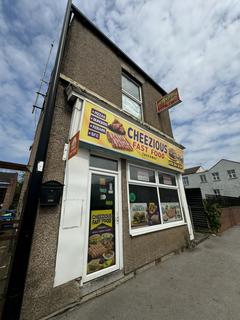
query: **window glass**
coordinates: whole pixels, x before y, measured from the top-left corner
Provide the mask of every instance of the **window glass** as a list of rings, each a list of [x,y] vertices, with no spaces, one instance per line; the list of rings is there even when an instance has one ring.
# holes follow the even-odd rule
[[[135,185],[129,185],[130,212],[131,220],[131,227],[136,228],[150,226],[160,224],[160,215],[158,203],[157,188],[155,187],[151,187]]]
[[[140,94],[139,85],[136,84],[127,77],[123,75],[122,76],[122,89],[131,95],[135,98],[140,101]]]
[[[213,179],[214,181],[219,180],[220,180],[219,173],[217,172],[213,173],[212,172]]]
[[[182,180],[183,178],[183,183],[185,186],[190,184],[189,183],[188,177],[183,177]]]
[[[104,158],[97,156],[91,155],[90,158],[90,167],[94,167],[104,169],[115,171],[119,170],[118,169],[118,162],[116,160],[112,160],[110,159]]]
[[[230,170],[227,171],[230,179],[236,178],[236,176],[237,178],[236,173],[234,169]]]
[[[160,197],[163,220],[163,223],[167,223],[182,220],[182,216],[180,207],[178,194],[177,190],[172,189],[160,188],[159,189]]]
[[[130,167],[130,178],[131,180],[135,180],[147,182],[155,182],[155,174],[154,170],[151,170],[139,167],[131,166]]]
[[[159,173],[159,183],[162,184],[168,185],[172,185],[176,186],[176,181],[175,176],[163,173]]]
[[[126,94],[122,94],[122,106],[123,110],[127,111],[129,113],[135,117],[139,119],[141,119],[141,105],[125,95]]]
[[[206,176],[204,175],[200,175],[200,178],[202,183],[206,183],[207,181]]]

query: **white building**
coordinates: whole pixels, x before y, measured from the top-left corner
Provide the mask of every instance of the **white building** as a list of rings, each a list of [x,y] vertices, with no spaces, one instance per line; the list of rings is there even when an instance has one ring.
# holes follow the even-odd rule
[[[206,199],[206,195],[217,195],[233,197],[240,197],[240,164],[239,162],[223,159],[222,159],[208,170],[205,170],[200,166],[195,167],[186,169],[183,176],[183,180],[185,188],[200,188],[202,193],[202,197]]]

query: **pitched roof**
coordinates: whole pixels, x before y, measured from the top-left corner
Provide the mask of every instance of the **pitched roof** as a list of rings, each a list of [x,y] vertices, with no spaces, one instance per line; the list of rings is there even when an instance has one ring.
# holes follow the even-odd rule
[[[234,161],[226,159],[222,159],[218,161],[218,162],[208,169],[208,171],[211,170],[221,162],[224,161],[235,163],[240,164],[240,162],[236,161]]]
[[[197,172],[201,167],[202,166],[197,166],[193,167],[185,169],[183,175],[193,174]]]

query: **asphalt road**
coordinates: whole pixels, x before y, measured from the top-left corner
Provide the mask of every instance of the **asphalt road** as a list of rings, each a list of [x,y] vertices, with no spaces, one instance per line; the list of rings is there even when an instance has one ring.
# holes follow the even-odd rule
[[[172,257],[166,261],[146,271],[139,274],[134,278],[110,292],[86,303],[76,308],[54,318],[54,320],[94,320],[99,319],[110,320],[149,320],[176,320],[240,320],[240,225],[227,231],[220,236],[210,238],[202,243],[193,250],[182,253]]]

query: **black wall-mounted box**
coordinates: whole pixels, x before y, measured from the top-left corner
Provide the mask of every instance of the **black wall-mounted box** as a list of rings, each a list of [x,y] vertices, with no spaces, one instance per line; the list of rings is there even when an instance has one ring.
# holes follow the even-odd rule
[[[40,200],[40,205],[43,206],[55,206],[59,204],[60,199],[62,195],[63,189],[63,185],[60,183],[56,181],[50,181],[43,183],[41,187]]]

